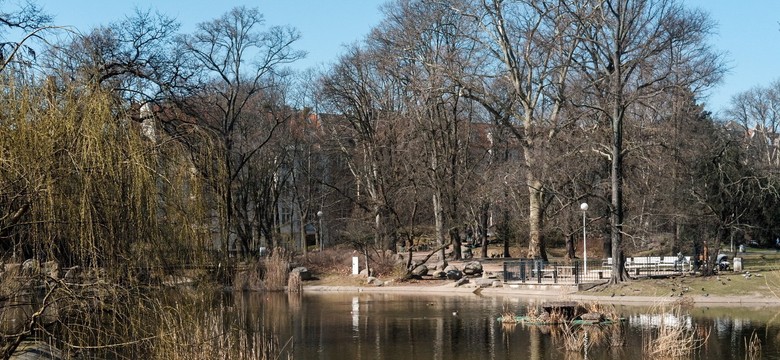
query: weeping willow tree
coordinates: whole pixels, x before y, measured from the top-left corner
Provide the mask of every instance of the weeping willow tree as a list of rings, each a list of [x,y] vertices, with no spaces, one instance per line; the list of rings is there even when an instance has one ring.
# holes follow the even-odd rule
[[[57,87],[52,81],[43,86],[20,86],[9,77],[4,79],[0,100],[0,208],[0,249],[5,258],[20,261],[31,258],[43,261],[54,260],[65,266],[98,267],[124,274],[128,268],[157,267],[197,261],[208,245],[201,188],[196,174],[175,142],[158,139],[129,118],[110,94],[92,86]]]
[[[52,79],[39,85],[5,73],[0,75],[0,265],[0,306],[0,324],[17,316],[16,327],[0,327],[0,358],[8,358],[25,339],[48,338],[67,353],[89,351],[95,357],[114,357],[127,347],[151,349],[157,332],[155,325],[167,307],[149,292],[149,287],[186,265],[203,263],[212,245],[206,208],[207,198],[191,159],[178,141],[156,135],[150,126],[124,110],[122,102],[96,85],[59,85]],[[13,263],[55,264],[59,272],[28,270],[25,265],[14,268]],[[76,273],[76,277],[63,276],[64,268]]]

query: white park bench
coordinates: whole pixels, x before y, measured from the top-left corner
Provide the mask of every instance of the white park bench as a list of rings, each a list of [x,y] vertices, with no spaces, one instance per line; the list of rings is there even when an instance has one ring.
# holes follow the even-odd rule
[[[650,273],[651,272],[655,273],[663,271],[679,271],[684,272],[690,270],[691,266],[690,256],[683,257],[682,261],[676,256],[648,256],[646,257],[635,257],[627,258],[625,266],[627,270],[632,271],[637,275],[638,275],[642,272]],[[611,267],[613,262],[612,258],[607,258],[602,263],[602,267]]]

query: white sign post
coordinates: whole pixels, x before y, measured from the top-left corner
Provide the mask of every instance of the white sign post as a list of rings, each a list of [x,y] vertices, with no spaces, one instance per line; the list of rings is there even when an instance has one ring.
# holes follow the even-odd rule
[[[359,257],[352,257],[352,274],[354,275],[358,275],[359,273]]]

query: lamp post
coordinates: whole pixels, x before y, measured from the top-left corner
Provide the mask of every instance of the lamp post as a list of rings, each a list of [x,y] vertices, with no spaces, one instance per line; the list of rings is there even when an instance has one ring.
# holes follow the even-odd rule
[[[587,256],[586,233],[586,213],[588,209],[588,204],[584,202],[580,205],[580,209],[582,210],[583,228],[583,252],[584,266],[584,270],[583,274],[587,275]]]
[[[316,213],[318,220],[318,236],[320,252],[324,249],[323,238],[322,219],[324,214],[321,210]]]

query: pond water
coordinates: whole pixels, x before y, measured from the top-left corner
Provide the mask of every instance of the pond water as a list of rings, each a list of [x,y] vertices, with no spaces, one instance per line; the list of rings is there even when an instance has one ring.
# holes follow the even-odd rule
[[[524,314],[528,308],[537,308],[549,299],[520,298],[507,296],[417,295],[362,293],[315,293],[293,294],[235,293],[223,300],[239,314],[235,323],[258,334],[273,334],[282,358],[308,359],[627,359],[661,358],[649,354],[646,345],[650,339],[658,338],[659,324],[678,324],[695,343],[694,359],[746,359],[747,342],[755,335],[760,341],[760,359],[780,359],[780,307],[757,308],[689,307],[676,315],[651,307],[615,306],[614,310],[626,319],[621,325],[607,325],[565,329],[559,326],[503,325],[496,319],[505,312]],[[576,344],[577,338],[584,346],[571,346],[579,350],[566,350],[568,344]]]

